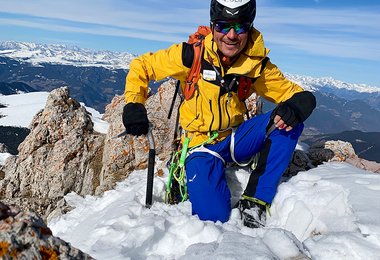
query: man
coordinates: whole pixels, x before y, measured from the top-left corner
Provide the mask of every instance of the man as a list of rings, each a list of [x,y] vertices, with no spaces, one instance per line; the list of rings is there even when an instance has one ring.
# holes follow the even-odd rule
[[[210,8],[211,27],[212,33],[205,38],[201,64],[201,77],[198,82],[194,94],[184,100],[180,108],[180,123],[191,147],[186,162],[187,186],[193,214],[197,214],[200,219],[225,222],[229,219],[231,208],[231,195],[225,179],[225,164],[231,162],[242,163],[250,160],[255,154],[260,153],[257,167],[251,174],[247,188],[236,206],[241,212],[245,225],[255,227],[262,226],[265,222],[265,212],[273,200],[281,177],[289,162],[303,128],[302,122],[309,117],[316,105],[314,95],[286,79],[277,67],[269,61],[268,54],[269,50],[265,48],[261,33],[252,26],[256,13],[256,2],[252,0],[229,1],[225,0],[212,0]],[[133,135],[147,134],[148,129],[147,113],[143,104],[147,98],[149,81],[162,79],[169,76],[184,82],[193,62],[194,50],[190,44],[182,43],[154,53],[147,53],[132,61],[126,81],[125,95],[126,103],[123,113],[123,122],[127,132]],[[244,121],[246,110],[244,100],[254,92],[278,105],[273,111]],[[210,133],[217,133],[217,139],[210,140]]]

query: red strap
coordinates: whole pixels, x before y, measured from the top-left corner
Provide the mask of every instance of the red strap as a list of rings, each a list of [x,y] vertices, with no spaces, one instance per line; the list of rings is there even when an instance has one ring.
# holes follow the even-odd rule
[[[252,81],[251,78],[246,77],[242,76],[239,78],[238,93],[239,100],[243,101],[249,97],[249,92]]]
[[[205,41],[201,40],[197,43],[193,44],[194,54],[194,56],[192,66],[190,71],[187,77],[184,92],[185,101],[191,99],[194,94],[196,87],[196,85],[201,76],[200,72],[201,68],[201,63],[202,55],[204,47],[204,42]]]

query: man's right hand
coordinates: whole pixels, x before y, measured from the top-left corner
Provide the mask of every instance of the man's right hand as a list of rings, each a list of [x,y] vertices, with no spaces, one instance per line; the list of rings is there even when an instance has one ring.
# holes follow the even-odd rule
[[[146,109],[143,104],[137,103],[129,103],[124,106],[122,118],[123,122],[124,125],[127,133],[136,136],[145,135],[148,133],[149,123]]]

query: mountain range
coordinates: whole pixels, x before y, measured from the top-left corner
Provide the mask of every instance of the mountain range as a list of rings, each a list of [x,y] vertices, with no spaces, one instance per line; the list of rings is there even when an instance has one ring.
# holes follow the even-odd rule
[[[30,63],[34,66],[40,66],[47,63],[54,64],[88,67],[99,67],[111,69],[128,69],[131,61],[136,56],[127,52],[116,52],[104,50],[105,51],[79,48],[75,46],[52,44],[51,45],[22,42],[6,41],[4,42],[0,42],[0,56],[8,57],[20,61],[24,61]]]
[[[106,105],[110,102],[115,95],[121,95],[124,90],[125,78],[128,72],[130,61],[137,56],[126,52],[96,51],[63,45],[50,45],[20,42],[8,42],[0,42],[0,94],[6,95],[19,92],[48,91],[63,86],[69,86],[73,98],[103,113]],[[289,79],[299,84],[305,89],[313,91],[317,98],[317,108],[310,118],[306,121],[304,134],[310,136],[329,134],[338,134],[344,131],[371,132],[380,132],[380,88],[363,84],[352,84],[329,78],[315,78],[289,74],[285,74]],[[151,91],[155,91],[161,82],[150,82]],[[273,108],[274,105],[264,101],[264,108],[268,109]]]
[[[9,83],[5,82],[0,82],[0,87],[2,96],[3,95],[10,95],[24,93],[33,92],[37,91],[37,90],[22,82],[13,82]]]
[[[120,95],[124,93],[125,78],[129,70],[129,63],[136,56],[126,52],[96,51],[63,45],[50,45],[8,41],[6,42],[0,42],[0,85],[0,94],[6,95],[10,93],[12,87],[15,94],[17,91],[30,92],[34,89],[37,91],[49,91],[64,86],[69,86],[72,96],[79,101],[103,113],[105,108],[115,95]],[[152,82],[148,85],[155,91],[162,82]],[[4,84],[14,84],[12,86]],[[21,87],[20,84],[26,84]]]
[[[73,97],[89,106],[93,107],[99,111],[103,112],[105,107],[116,94],[121,95],[124,90],[125,78],[127,71],[123,69],[111,69],[104,67],[94,67],[54,64],[56,63],[42,63],[38,65],[26,62],[22,60],[15,60],[11,58],[0,56],[0,82],[11,84],[19,90],[18,85],[25,84],[38,91],[45,91],[49,92],[54,89],[64,86],[69,86]],[[9,84],[6,89],[1,89],[1,94],[5,94],[3,90],[9,92]]]
[[[350,101],[355,100],[360,100],[364,101],[369,105],[374,108],[380,110],[380,86],[370,86],[363,84],[356,84],[348,83],[328,77],[320,78],[315,78],[307,76],[302,76],[285,73],[286,77],[295,82],[301,85],[306,89],[314,90],[319,92],[331,94]]]

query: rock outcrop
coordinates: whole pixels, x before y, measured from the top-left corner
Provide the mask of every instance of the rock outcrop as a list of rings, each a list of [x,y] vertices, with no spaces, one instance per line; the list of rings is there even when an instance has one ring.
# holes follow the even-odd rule
[[[8,206],[0,202],[0,259],[83,259],[93,259],[92,257],[73,247],[68,243],[58,238],[53,236],[51,230],[47,227],[42,219],[33,212],[22,212],[17,208]]]
[[[80,195],[100,195],[105,191],[114,188],[116,182],[123,180],[135,169],[139,169],[147,167],[149,143],[146,137],[133,137],[128,135],[118,138],[113,138],[124,130],[121,119],[124,102],[123,97],[117,95],[106,108],[104,119],[109,122],[109,129],[106,135],[95,132],[90,116],[84,107],[70,97],[68,88],[64,87],[52,91],[47,100],[45,108],[34,117],[30,126],[31,132],[18,148],[19,154],[8,159],[5,164],[0,170],[0,200],[12,204],[18,205],[24,209],[30,209],[41,215],[45,220],[69,210],[63,198],[68,193],[73,191]],[[170,120],[166,119],[174,91],[174,81],[168,81],[161,86],[156,95],[149,98],[146,105],[149,119],[153,124],[153,132],[155,139],[157,157],[163,161],[170,155],[176,112],[175,110]]]
[[[369,171],[376,173],[380,173],[380,164],[375,162],[365,160],[358,157],[355,152],[351,143],[338,140],[339,141],[328,141],[314,144],[306,151],[295,150],[292,160],[288,168],[285,173],[286,176],[290,177],[297,174],[299,172],[308,170],[321,164],[324,162],[346,162],[356,167]]]
[[[325,161],[340,162],[345,161],[350,158],[354,159],[358,158],[351,143],[342,141],[338,140],[339,141],[328,141],[314,144],[309,148],[308,153],[310,158],[314,161]]]
[[[55,90],[50,93],[44,109],[34,116],[30,127],[31,132],[19,146],[19,155],[8,159],[2,170],[5,174],[0,183],[0,200],[18,205],[25,209],[31,209],[45,217],[53,210],[66,193],[73,191],[82,195],[93,194],[99,183],[99,178],[102,161],[102,150],[105,136],[97,133],[93,129],[93,124],[87,111],[76,101],[71,98],[67,86]]]

